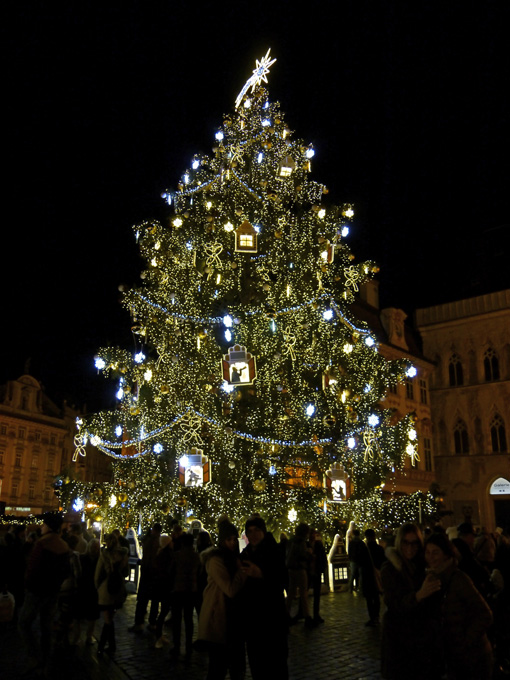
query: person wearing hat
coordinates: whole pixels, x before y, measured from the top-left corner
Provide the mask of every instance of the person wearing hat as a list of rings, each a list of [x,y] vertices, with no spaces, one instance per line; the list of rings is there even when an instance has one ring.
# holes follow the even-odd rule
[[[259,515],[249,517],[245,525],[245,533],[249,543],[241,554],[243,570],[248,578],[243,594],[245,621],[246,647],[253,680],[266,680],[273,677],[282,680],[288,678],[287,658],[288,654],[288,616],[284,597],[285,567],[283,556],[272,534],[268,532],[264,521]],[[271,648],[271,655],[266,653]]]
[[[488,573],[476,558],[474,553],[475,535],[473,524],[470,522],[463,522],[457,528],[458,537],[452,541],[458,554],[458,565],[460,569],[470,577],[478,591],[486,598],[489,592],[490,586],[490,577]]]
[[[241,623],[241,609],[238,595],[244,585],[247,578],[240,566],[238,532],[235,526],[225,519],[218,525],[218,546],[206,549],[200,555],[208,577],[207,585],[204,591],[198,626],[198,640],[207,644],[209,655],[208,680],[216,680],[225,678],[228,670],[231,680],[243,680],[245,673],[245,651]]]
[[[53,620],[56,612],[58,595],[61,585],[70,572],[70,547],[60,536],[62,517],[59,513],[48,513],[43,514],[43,524],[41,530],[41,537],[35,544],[30,556],[25,577],[26,590],[24,603],[19,615],[18,627],[25,647],[28,669],[46,666],[51,652],[51,635]],[[33,624],[38,615],[40,620],[40,647],[34,633]]]

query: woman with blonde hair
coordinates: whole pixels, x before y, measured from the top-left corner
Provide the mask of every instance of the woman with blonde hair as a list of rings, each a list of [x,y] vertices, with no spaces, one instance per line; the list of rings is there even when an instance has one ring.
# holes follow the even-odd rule
[[[428,603],[428,598],[440,589],[440,585],[432,575],[426,576],[424,555],[423,538],[420,530],[415,524],[406,524],[398,529],[394,546],[386,550],[387,561],[381,566],[381,580],[387,609],[383,618],[382,651],[381,657],[382,675],[385,680],[434,680],[441,677],[441,667],[440,658],[435,653],[436,635],[432,610]]]

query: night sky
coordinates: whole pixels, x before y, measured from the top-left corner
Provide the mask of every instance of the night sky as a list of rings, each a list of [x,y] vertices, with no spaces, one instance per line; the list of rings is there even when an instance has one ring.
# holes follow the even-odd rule
[[[315,1],[300,9],[295,2],[105,1],[97,3],[14,2],[4,14],[4,41],[8,46],[3,93],[4,151],[3,308],[1,382],[21,376],[26,358],[31,358],[31,370],[54,399],[95,407],[109,403],[108,383],[96,375],[92,359],[98,347],[114,343],[131,348],[130,317],[119,304],[118,284],[137,284],[142,266],[130,226],[163,215],[162,190],[174,189],[195,152],[211,153],[215,132],[256,64],[269,48],[276,61],[269,76],[270,97],[280,102],[295,136],[316,147],[312,178],[327,185],[331,203],[354,202],[356,213],[349,243],[357,259],[374,258],[380,265],[381,304],[403,308],[411,317],[414,309],[510,286],[508,259],[509,128],[509,2]]]

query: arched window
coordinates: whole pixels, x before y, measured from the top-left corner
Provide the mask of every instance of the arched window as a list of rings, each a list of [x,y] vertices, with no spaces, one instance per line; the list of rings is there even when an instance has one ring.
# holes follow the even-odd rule
[[[467,429],[465,423],[459,419],[456,424],[454,430],[454,445],[456,454],[464,454],[469,453],[469,442]]]
[[[490,346],[484,354],[484,363],[485,381],[491,381],[498,380],[500,376],[499,371],[499,361],[498,357],[494,351]]]
[[[507,452],[506,434],[503,420],[499,414],[495,414],[490,424],[492,451],[495,453]]]
[[[454,353],[451,357],[449,363],[449,382],[450,386],[459,386],[463,385],[463,371],[462,364],[458,355]]]

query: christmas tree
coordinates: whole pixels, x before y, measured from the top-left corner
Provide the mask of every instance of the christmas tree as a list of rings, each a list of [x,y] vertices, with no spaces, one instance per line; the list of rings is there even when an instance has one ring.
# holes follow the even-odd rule
[[[366,326],[354,318],[350,308],[361,285],[378,270],[373,262],[356,263],[347,243],[353,206],[327,204],[327,187],[310,179],[314,153],[313,146],[293,137],[278,103],[270,101],[265,84],[272,61],[269,51],[256,67],[217,133],[212,156],[196,154],[175,190],[162,194],[168,206],[168,222],[145,222],[134,229],[146,266],[140,287],[123,293],[139,346],[135,353],[109,348],[99,350],[95,366],[117,382],[118,408],[88,417],[79,423],[77,454],[89,443],[115,459],[113,484],[78,490],[75,485],[67,495],[85,494],[113,524],[147,524],[164,514],[193,516],[212,526],[216,517],[226,512],[235,523],[258,510],[272,526],[288,529],[295,517],[323,527],[346,512],[344,502],[381,500],[380,486],[391,468],[402,466],[405,455],[417,456],[416,433],[411,415],[394,424],[383,406],[386,389],[402,380],[411,368],[407,362],[389,362],[378,353],[377,341]]]

